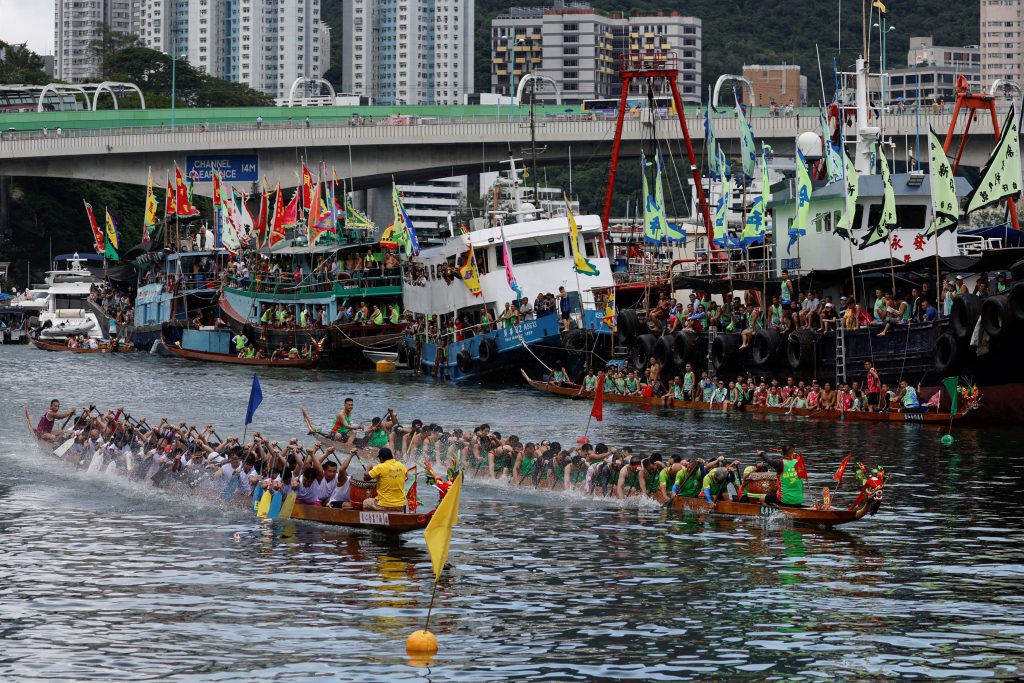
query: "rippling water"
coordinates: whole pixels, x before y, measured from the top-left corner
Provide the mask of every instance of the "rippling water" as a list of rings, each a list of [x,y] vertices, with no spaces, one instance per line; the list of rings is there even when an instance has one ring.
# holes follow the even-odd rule
[[[654,505],[611,503],[469,480],[430,626],[440,639],[440,653],[432,662],[411,662],[404,653],[405,636],[424,622],[433,577],[421,534],[396,546],[367,535],[299,522],[264,523],[212,501],[187,498],[73,471],[47,458],[27,436],[20,407],[29,405],[35,419],[53,396],[68,404],[124,405],[136,416],[180,418],[215,425],[222,436],[240,432],[251,376],[243,369],[152,357],[49,354],[22,347],[0,347],[0,678],[9,680],[189,678],[219,680],[545,680],[812,679],[869,679],[934,676],[959,680],[1024,676],[1024,516],[1017,498],[1024,479],[1024,432],[958,430],[954,448],[940,447],[938,430],[916,426],[821,425],[794,419],[647,413],[608,404],[592,438],[662,452],[752,456],[752,449],[792,439],[808,455],[814,491],[821,487],[849,448],[893,472],[877,517],[831,532],[793,529],[782,520],[740,520],[663,512]],[[575,441],[590,407],[514,388],[450,387],[374,373],[285,373],[261,374],[265,400],[254,427],[277,438],[303,433],[299,405],[324,422],[351,395],[364,422],[392,405],[406,422],[415,417],[464,427],[486,422],[504,434]]]

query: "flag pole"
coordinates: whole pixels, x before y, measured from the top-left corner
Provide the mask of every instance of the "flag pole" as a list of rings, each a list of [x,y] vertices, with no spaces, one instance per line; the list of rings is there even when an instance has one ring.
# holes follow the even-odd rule
[[[432,591],[431,598],[430,602],[428,606],[428,610],[423,629],[425,631],[429,631],[429,622],[436,595],[438,580],[434,579]]]

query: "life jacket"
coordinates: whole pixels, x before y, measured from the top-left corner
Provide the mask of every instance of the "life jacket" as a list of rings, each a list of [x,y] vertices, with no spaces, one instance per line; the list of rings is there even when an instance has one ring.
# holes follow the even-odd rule
[[[797,465],[798,461],[795,459],[783,459],[783,472],[780,480],[781,502],[787,505],[801,505],[804,499],[803,494],[803,481],[797,473]]]

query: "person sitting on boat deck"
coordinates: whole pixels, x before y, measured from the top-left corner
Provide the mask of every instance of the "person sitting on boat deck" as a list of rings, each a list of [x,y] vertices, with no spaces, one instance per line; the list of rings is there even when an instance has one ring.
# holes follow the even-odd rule
[[[278,346],[275,348],[270,357],[270,360],[274,361],[283,359],[287,353],[284,342],[280,342]]]
[[[938,315],[938,311],[927,298],[922,298],[920,301],[920,305],[919,322],[936,322]]]
[[[380,449],[378,453],[379,464],[368,471],[364,477],[364,481],[376,480],[376,496],[372,498],[366,498],[363,502],[363,510],[376,510],[388,512],[405,512],[407,500],[405,490],[405,482],[407,475],[407,467],[393,458],[392,451],[386,447]]]
[[[560,365],[554,368],[548,378],[548,383],[557,386],[562,387],[571,385],[567,371]]]
[[[762,461],[744,468],[742,476],[742,491],[741,500],[745,502],[762,503],[769,492],[777,489],[778,481],[778,476],[775,472],[770,470],[766,462]]]
[[[905,413],[911,413],[922,412],[922,408],[915,388],[910,386],[906,380],[901,380],[899,384],[899,390],[896,395],[896,400],[900,406],[899,411]]]
[[[37,437],[43,441],[52,442],[63,436],[63,432],[53,432],[55,420],[68,418],[76,413],[75,408],[68,411],[60,412],[60,401],[55,399],[50,402],[49,408],[40,418],[34,431]]]
[[[287,357],[290,360],[300,360],[301,356],[299,349],[294,345],[288,350]]]
[[[598,378],[594,374],[593,369],[588,367],[585,375],[583,379],[582,392],[593,393],[596,391]]]
[[[803,489],[807,474],[800,458],[791,445],[782,444],[782,458],[768,457],[763,450],[757,452],[758,457],[779,476],[779,486],[777,490],[768,492],[765,496],[764,501],[767,505],[797,507],[802,507],[804,502]]]
[[[832,388],[830,382],[825,382],[818,396],[818,405],[820,410],[825,411],[832,411],[836,409],[836,393]]]
[[[355,438],[356,429],[361,429],[361,425],[356,425],[352,423],[351,419],[354,402],[352,398],[345,398],[343,410],[338,413],[330,431],[329,438],[347,443],[353,443]]]
[[[725,459],[720,456],[706,472],[701,483],[701,493],[710,506],[724,495],[729,496],[727,492],[730,486],[735,487],[738,482],[737,472],[739,461],[734,461],[728,465],[724,465]]]
[[[618,478],[614,489],[616,498],[624,499],[626,495],[633,494],[638,490],[641,496],[646,496],[648,492],[646,482],[645,470],[642,459],[638,456],[632,456],[628,463],[621,467],[618,473]]]

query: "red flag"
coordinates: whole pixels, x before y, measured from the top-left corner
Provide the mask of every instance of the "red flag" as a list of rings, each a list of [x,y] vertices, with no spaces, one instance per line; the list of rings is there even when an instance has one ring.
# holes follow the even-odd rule
[[[169,178],[168,177],[166,184],[165,215],[166,216],[171,216],[175,215],[176,206],[175,205],[175,194]]]
[[[288,226],[285,222],[285,214],[288,209],[281,200],[281,183],[278,183],[278,191],[276,191],[273,203],[273,221],[270,226],[270,238],[268,246],[272,248],[276,244],[285,239],[285,230]],[[292,204],[296,203],[293,197]]]
[[[191,217],[199,215],[201,213],[191,205],[189,200],[187,187],[184,182],[179,169],[175,165],[176,212],[179,217]]]
[[[852,457],[852,453],[849,453],[845,459],[843,459],[833,477],[837,482],[841,482],[848,464]]]
[[[256,222],[257,236],[257,248],[261,247],[266,243],[268,222],[268,198],[265,186],[262,191],[258,218]]]
[[[417,483],[415,480],[407,492],[407,504],[409,512],[415,512],[419,504],[417,494]]]
[[[604,372],[600,372],[598,377],[593,406],[590,415],[598,421],[603,421],[603,398],[604,376]]]
[[[301,186],[302,192],[302,205],[305,210],[309,210],[312,202],[313,192],[313,178],[309,170],[303,162],[301,169],[302,177],[302,182]]]
[[[804,458],[802,454],[796,453],[796,461],[795,470],[799,478],[806,480],[808,479],[808,474],[805,465]]]
[[[94,247],[97,254],[104,253],[105,249],[104,237],[102,232],[98,225],[92,209],[91,205],[83,200],[94,238],[95,243]]]

